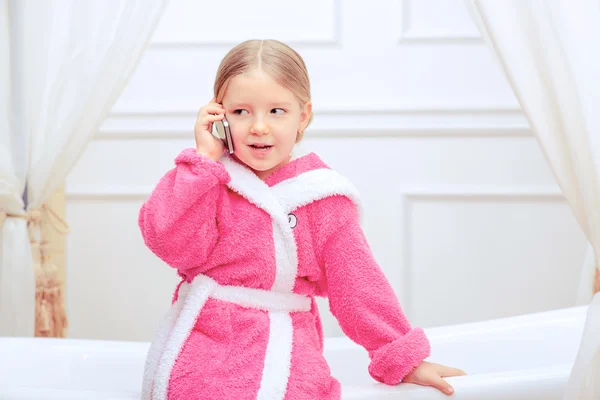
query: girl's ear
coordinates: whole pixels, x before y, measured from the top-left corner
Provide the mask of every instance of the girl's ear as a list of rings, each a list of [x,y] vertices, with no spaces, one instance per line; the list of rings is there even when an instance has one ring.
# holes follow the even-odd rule
[[[304,131],[306,128],[310,120],[310,118],[312,114],[312,104],[309,100],[309,102],[306,102],[302,108],[300,123],[298,131]]]

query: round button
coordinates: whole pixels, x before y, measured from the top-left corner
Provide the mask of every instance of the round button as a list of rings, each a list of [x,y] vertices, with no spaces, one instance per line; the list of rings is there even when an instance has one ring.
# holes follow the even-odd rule
[[[297,217],[293,214],[289,214],[288,217],[288,221],[292,229],[296,227],[297,225]]]

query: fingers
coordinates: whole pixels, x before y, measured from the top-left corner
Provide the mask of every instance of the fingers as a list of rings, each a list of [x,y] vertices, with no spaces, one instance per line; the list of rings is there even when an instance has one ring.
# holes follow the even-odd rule
[[[219,114],[225,114],[225,110],[220,104],[214,103],[210,103],[200,109],[199,114],[201,116]]]
[[[223,120],[225,117],[225,111],[223,107],[219,104],[215,103],[209,103],[200,109],[197,119],[196,125],[201,131],[206,130],[210,131],[213,123],[216,121]]]
[[[216,102],[216,98],[214,96],[207,104],[200,108],[198,115],[200,117],[211,114],[225,114],[225,110],[222,104]]]
[[[444,393],[451,395],[454,391],[453,387],[445,380],[441,378],[445,377],[462,376],[466,375],[466,373],[458,368],[449,367],[438,364],[435,365],[438,375],[432,378],[433,381],[431,385],[435,387]]]
[[[440,366],[440,368],[438,368],[438,373],[439,373],[441,377],[445,377],[462,376],[466,375],[466,373],[460,369],[449,367],[444,366]]]
[[[454,391],[453,387],[445,380],[442,378],[446,377],[466,375],[464,371],[456,368],[448,367],[444,365],[428,362],[424,362],[405,377],[404,382],[420,384],[433,387],[450,396]]]
[[[453,387],[447,382],[445,380],[438,376],[432,376],[429,385],[436,388],[442,392],[447,394],[449,395],[453,393],[454,391]]]
[[[206,123],[213,122],[224,119],[224,114],[220,114],[214,115],[210,114],[202,117],[203,122]]]

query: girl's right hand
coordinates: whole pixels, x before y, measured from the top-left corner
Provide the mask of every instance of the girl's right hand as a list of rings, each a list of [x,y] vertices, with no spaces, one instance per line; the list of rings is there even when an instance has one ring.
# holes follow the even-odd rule
[[[213,122],[224,119],[225,114],[225,110],[221,104],[216,103],[214,97],[208,104],[202,107],[198,113],[194,129],[196,145],[196,150],[197,154],[206,156],[215,161],[219,159],[225,149],[224,143],[212,134],[212,128]]]

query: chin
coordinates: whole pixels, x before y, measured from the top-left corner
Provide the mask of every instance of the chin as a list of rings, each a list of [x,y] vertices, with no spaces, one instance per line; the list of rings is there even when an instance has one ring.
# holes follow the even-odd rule
[[[246,165],[249,165],[253,170],[257,171],[264,172],[270,171],[278,165],[275,163],[253,163],[249,164]]]
[[[258,161],[256,160],[252,157],[239,157],[239,155],[236,155],[236,158],[247,166],[256,171],[267,171],[274,167],[273,162],[265,161]]]

